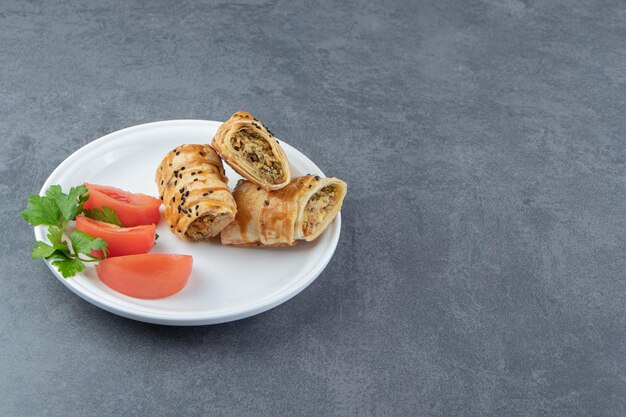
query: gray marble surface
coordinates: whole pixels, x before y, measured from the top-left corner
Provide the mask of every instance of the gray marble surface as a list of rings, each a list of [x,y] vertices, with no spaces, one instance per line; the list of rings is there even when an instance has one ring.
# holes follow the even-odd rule
[[[621,1],[352,1],[90,2],[0,1],[0,231],[2,236],[0,258],[0,416],[161,416],[184,415],[237,416],[626,416],[626,4]],[[29,193],[35,193],[53,169],[73,151],[108,132],[150,121],[185,118],[222,120],[241,107],[269,123],[276,134],[309,155],[325,172],[349,182],[341,241],[329,267],[309,288],[287,303],[259,316],[225,325],[177,329],[140,323],[112,315],[79,299],[58,282],[42,263],[29,260],[33,232],[18,215]]]

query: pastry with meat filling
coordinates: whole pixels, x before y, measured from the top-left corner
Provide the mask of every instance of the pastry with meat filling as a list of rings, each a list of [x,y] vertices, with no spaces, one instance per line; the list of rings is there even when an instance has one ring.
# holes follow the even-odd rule
[[[267,191],[249,181],[241,180],[234,191],[234,196],[238,209],[235,219],[220,233],[222,244],[244,246],[290,246],[296,244],[298,240],[312,241],[319,237],[340,211],[347,189],[346,183],[336,178],[322,178],[310,175],[293,179],[286,187],[276,191]]]
[[[234,198],[227,185],[228,181],[221,160],[214,150],[208,145],[194,144],[188,144],[179,146],[167,154],[157,169],[156,180],[160,195],[165,205],[165,218],[171,231],[176,235],[185,240],[198,241],[207,240],[218,234],[234,219],[237,210]]]
[[[273,135],[264,125],[250,114],[244,111],[239,111],[231,116],[229,120],[220,126],[212,142],[212,146],[222,158],[228,164],[242,176],[266,190],[277,190],[286,186],[290,181],[290,167],[286,155]]]

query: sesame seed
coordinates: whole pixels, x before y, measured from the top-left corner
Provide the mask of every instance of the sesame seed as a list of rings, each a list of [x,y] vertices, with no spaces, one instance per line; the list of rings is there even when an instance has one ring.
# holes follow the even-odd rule
[[[175,196],[172,197],[172,202],[175,202]]]
[[[257,187],[257,191],[261,190],[261,187]]]
[[[315,180],[317,181],[321,179],[320,178],[319,176],[315,176]]]
[[[175,180],[174,185],[177,185],[178,181],[179,180]]]
[[[163,185],[164,181],[165,180],[161,180],[160,184]]]
[[[195,183],[198,179],[199,178],[194,178],[193,182],[194,181]]]
[[[208,192],[204,193],[203,192],[203,196],[208,196]]]
[[[201,174],[202,172],[202,170],[197,171],[198,174]]]
[[[195,175],[196,173],[197,172],[193,171],[192,170],[191,175]]]
[[[179,169],[181,170],[185,170],[185,167],[183,166]]]
[[[205,153],[201,151],[200,150],[199,155],[204,156],[205,156]]]
[[[209,190],[209,193],[213,193],[213,190]]]
[[[178,151],[174,154],[179,155],[180,153],[180,151]]]
[[[195,208],[197,211],[199,207],[199,205],[196,205]]]
[[[179,229],[176,230],[180,233],[181,233],[181,230]]]
[[[267,207],[269,204],[270,204],[268,200],[265,200],[264,203]]]

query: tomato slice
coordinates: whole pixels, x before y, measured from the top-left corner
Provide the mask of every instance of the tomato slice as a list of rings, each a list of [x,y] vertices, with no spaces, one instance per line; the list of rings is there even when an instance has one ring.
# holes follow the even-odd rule
[[[101,185],[85,183],[89,193],[89,198],[84,204],[84,208],[88,209],[93,208],[99,208],[103,206],[107,206],[115,211],[125,227],[132,227],[141,225],[158,224],[160,217],[159,208],[161,204],[161,200],[144,194],[132,193],[117,188]]]
[[[188,255],[160,254],[142,254],[103,259],[95,268],[101,281],[114,290],[132,297],[147,299],[163,298],[174,294],[181,290],[187,282],[192,270],[192,257]]]
[[[100,238],[106,241],[110,257],[148,253],[154,245],[155,240],[156,228],[155,224],[124,228],[111,224],[91,219],[83,216],[76,217],[76,229],[95,237]],[[91,251],[92,256],[103,258],[102,251]]]

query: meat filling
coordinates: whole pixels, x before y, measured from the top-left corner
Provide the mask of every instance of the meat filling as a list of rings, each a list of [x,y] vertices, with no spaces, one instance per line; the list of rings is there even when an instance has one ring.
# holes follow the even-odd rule
[[[231,142],[232,148],[241,158],[245,159],[254,170],[256,170],[261,178],[273,184],[282,183],[284,176],[283,170],[281,165],[275,156],[269,143],[255,132],[247,129],[242,129],[232,136]]]
[[[214,223],[216,219],[214,215],[206,215],[198,218],[191,223],[187,229],[186,234],[190,239],[195,240],[203,240],[209,237],[211,237],[210,232],[210,228]]]
[[[307,236],[313,233],[320,224],[322,224],[328,213],[332,211],[337,202],[337,193],[334,186],[326,186],[311,196],[305,207],[304,213],[305,217],[303,225],[303,234]]]

